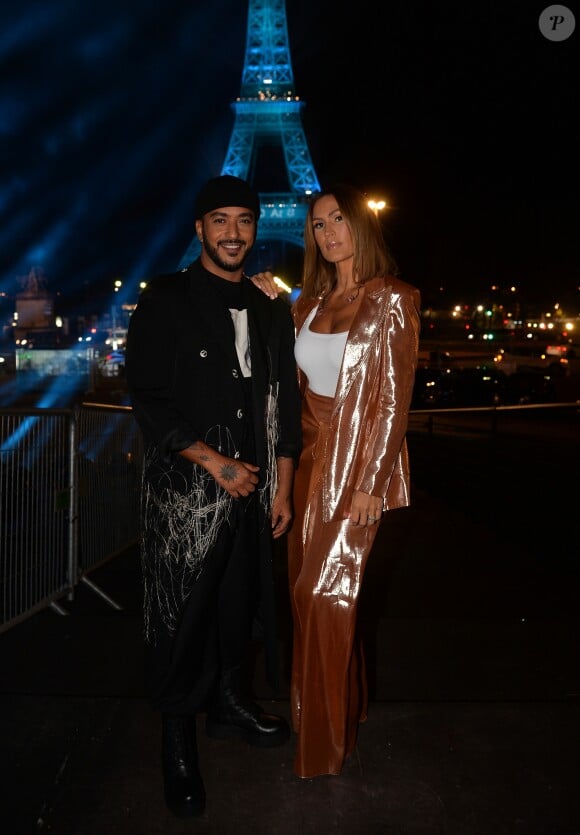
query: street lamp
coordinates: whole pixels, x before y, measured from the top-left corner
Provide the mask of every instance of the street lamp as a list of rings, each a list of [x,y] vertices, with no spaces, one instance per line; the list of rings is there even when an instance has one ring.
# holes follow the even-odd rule
[[[385,209],[387,204],[385,200],[379,200],[377,201],[373,199],[369,199],[368,204],[369,208],[373,211],[376,217],[378,218],[379,212]]]
[[[112,308],[112,329],[111,336],[112,346],[113,350],[117,350],[118,346],[117,333],[116,310],[116,306],[113,301]],[[122,281],[118,279],[114,281],[114,292],[117,293],[119,292],[122,286]]]

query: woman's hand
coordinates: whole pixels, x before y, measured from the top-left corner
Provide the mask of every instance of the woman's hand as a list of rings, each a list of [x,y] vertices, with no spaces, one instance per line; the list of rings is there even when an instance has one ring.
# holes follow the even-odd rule
[[[272,272],[268,271],[264,271],[251,276],[250,279],[263,293],[271,299],[276,299],[282,290],[276,283]]]
[[[354,491],[352,496],[350,510],[345,516],[350,519],[351,524],[364,526],[377,524],[382,519],[383,505],[383,498],[374,496],[358,491]]]

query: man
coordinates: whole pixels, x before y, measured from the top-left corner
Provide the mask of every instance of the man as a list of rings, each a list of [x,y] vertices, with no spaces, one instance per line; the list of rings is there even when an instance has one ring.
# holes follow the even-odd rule
[[[260,211],[259,196],[246,181],[226,174],[207,181],[195,202],[195,229],[201,244],[201,256],[184,271],[154,278],[142,293],[127,332],[126,370],[133,411],[145,441],[142,518],[146,683],[151,705],[162,715],[162,760],[166,806],[180,818],[201,814],[205,807],[205,791],[197,760],[195,715],[206,710],[206,733],[215,738],[236,736],[257,747],[281,745],[289,738],[289,727],[282,717],[264,713],[248,696],[244,683],[244,664],[255,624],[263,637],[269,682],[276,687],[277,670],[273,581],[271,572],[272,540],[285,534],[291,521],[291,487],[301,446],[300,403],[294,354],[294,330],[288,305],[282,300],[270,301],[242,272],[255,240]]]

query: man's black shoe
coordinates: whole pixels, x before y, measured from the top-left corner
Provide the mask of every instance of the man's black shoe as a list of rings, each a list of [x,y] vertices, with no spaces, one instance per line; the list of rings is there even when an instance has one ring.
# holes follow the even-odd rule
[[[163,713],[162,718],[162,759],[165,803],[170,811],[179,818],[187,818],[201,815],[205,811],[206,798],[204,785],[198,766],[194,717],[169,714]]]
[[[210,708],[206,721],[206,732],[210,738],[221,739],[232,737],[239,737],[252,746],[265,748],[283,745],[290,737],[290,727],[283,717],[263,712],[261,708],[249,699],[245,699],[228,688],[221,692],[218,705]]]

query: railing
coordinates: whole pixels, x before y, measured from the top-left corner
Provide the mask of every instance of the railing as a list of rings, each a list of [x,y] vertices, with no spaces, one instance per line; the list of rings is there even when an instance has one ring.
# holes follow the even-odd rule
[[[142,442],[130,407],[85,402],[76,409],[0,409],[0,632],[48,606],[63,614],[67,611],[58,602],[65,598],[73,599],[75,588],[82,581],[115,608],[121,608],[88,577],[94,569],[138,541]],[[524,416],[533,410],[535,416],[563,415],[571,417],[579,413],[580,402],[529,405],[411,410],[408,432],[427,434],[432,438],[439,434],[475,433],[493,438],[501,427],[521,433]],[[515,430],[509,416],[521,419]]]
[[[492,406],[479,406],[429,409],[415,409],[410,411],[409,431],[426,431],[433,437],[437,431],[449,431],[453,426],[453,419],[458,417],[462,418],[462,430],[493,435],[500,430],[500,419],[504,428],[508,425],[508,417],[521,418],[524,414],[533,412],[535,416],[565,415],[572,416],[578,413],[580,409],[580,401],[569,402]]]
[[[140,479],[142,452],[141,438],[129,407],[85,403],[77,409],[0,409],[0,632],[47,606],[66,614],[58,602],[67,596],[71,600],[78,582],[84,582],[117,609],[118,605],[89,579],[90,571],[138,540]]]

